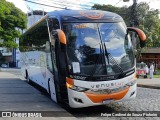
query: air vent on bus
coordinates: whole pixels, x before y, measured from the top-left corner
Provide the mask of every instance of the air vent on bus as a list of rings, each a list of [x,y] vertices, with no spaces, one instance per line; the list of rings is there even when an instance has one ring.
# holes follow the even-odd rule
[[[74,99],[76,102],[83,103],[83,101],[82,100],[78,98],[74,98]]]
[[[134,95],[135,93],[135,91],[131,93],[130,97]]]

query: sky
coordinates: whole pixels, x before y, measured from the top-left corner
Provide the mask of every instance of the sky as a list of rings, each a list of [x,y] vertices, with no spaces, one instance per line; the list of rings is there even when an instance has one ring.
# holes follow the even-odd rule
[[[104,5],[110,4],[114,6],[118,6],[119,7],[127,5],[128,6],[133,4],[133,0],[129,0],[129,2],[123,2],[123,0],[27,0],[30,1],[35,2],[47,5],[53,6],[55,7],[48,7],[40,5],[35,4],[30,2],[26,2],[23,0],[7,0],[5,1],[12,2],[17,7],[22,10],[22,11],[26,13],[31,11],[34,10],[43,10],[47,12],[52,11],[56,9],[64,8],[66,7],[70,9],[89,9],[89,6],[92,6],[94,3],[103,4],[101,5],[106,4]],[[160,11],[160,0],[137,0],[138,4],[140,2],[145,2],[149,3],[150,7],[151,8],[155,9],[159,9]],[[65,6],[66,5],[68,6]]]

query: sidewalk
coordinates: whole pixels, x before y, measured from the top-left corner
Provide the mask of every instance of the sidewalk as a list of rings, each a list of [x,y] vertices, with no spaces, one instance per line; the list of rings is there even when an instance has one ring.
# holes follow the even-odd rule
[[[144,79],[142,78],[138,78],[137,81],[137,86],[139,87],[143,87],[156,89],[160,89],[160,78],[154,78],[150,79],[148,78]]]

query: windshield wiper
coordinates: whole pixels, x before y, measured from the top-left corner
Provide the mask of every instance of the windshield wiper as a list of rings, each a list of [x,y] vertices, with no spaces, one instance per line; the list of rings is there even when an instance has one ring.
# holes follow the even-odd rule
[[[103,48],[104,50],[103,52],[102,49],[102,45],[100,45],[100,54],[98,58],[97,58],[94,66],[92,71],[91,72],[90,76],[88,77],[91,79],[92,79],[96,71],[98,72],[101,68],[102,70],[102,67],[106,68],[105,71],[106,69],[106,76],[108,73],[107,69],[108,65],[112,66],[110,67],[115,71],[113,72],[118,72],[119,70],[120,74],[118,77],[121,78],[125,76],[125,74],[121,67],[112,56],[110,53],[108,53],[105,43]],[[98,67],[97,66],[100,62],[101,60],[102,62],[102,64],[99,64],[102,66]],[[105,55],[107,59],[107,64],[106,64],[105,60],[106,61],[104,57]],[[114,70],[117,69],[118,69],[118,71]],[[114,69],[113,67],[114,65]]]
[[[121,67],[116,61],[110,53],[108,53],[105,43],[104,42],[105,55],[107,59],[108,65],[111,63],[112,66],[116,66],[120,72],[121,73],[119,77],[123,77],[125,74]]]

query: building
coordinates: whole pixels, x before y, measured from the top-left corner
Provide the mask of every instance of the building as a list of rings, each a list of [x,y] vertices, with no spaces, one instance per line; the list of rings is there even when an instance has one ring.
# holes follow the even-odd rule
[[[28,21],[27,25],[27,29],[30,27],[39,20],[45,15],[46,15],[47,12],[45,12],[40,10],[37,10],[33,11],[29,13],[27,13]]]
[[[160,68],[160,48],[147,48],[147,49],[141,52],[141,54],[140,61],[143,62],[144,62],[148,65],[150,65],[151,62],[154,62],[155,68],[155,69]]]
[[[1,52],[0,57],[0,67],[2,64],[6,64],[8,67],[10,63],[12,63],[13,59],[12,61],[12,49],[8,49],[4,47],[0,47],[0,54]],[[3,40],[0,40],[1,43],[3,43]]]

